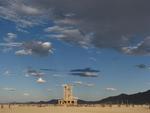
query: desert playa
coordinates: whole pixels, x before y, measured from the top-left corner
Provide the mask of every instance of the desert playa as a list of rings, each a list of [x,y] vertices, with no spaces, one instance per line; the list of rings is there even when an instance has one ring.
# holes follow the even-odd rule
[[[141,106],[142,105],[138,106],[128,106],[128,107],[123,105],[121,106],[114,105],[110,107],[111,106],[96,106],[92,107],[88,106],[88,107],[83,106],[73,107],[57,106],[48,105],[40,107],[36,105],[14,105],[9,108],[9,106],[8,105],[4,105],[4,108],[0,109],[0,113],[149,113],[150,111],[149,107],[145,105]]]

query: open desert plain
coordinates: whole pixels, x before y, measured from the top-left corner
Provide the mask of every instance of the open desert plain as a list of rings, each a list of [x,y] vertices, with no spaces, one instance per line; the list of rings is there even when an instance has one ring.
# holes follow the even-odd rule
[[[7,107],[9,106],[4,106],[4,108],[2,109],[0,109],[0,113],[150,113],[150,108],[149,110],[148,106],[133,106],[135,107],[129,106],[130,107],[123,106],[119,107],[115,105],[111,107],[107,106],[103,107],[102,106],[86,107],[73,107],[57,106],[47,106],[43,107],[33,106],[22,106],[14,105],[16,106],[11,106],[11,108]]]

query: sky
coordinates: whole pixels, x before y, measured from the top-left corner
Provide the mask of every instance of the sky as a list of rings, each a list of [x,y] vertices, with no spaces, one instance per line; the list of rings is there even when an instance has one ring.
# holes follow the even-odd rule
[[[146,0],[73,0],[5,0],[0,0],[0,103],[11,102],[45,101],[53,99],[63,98],[63,84],[72,84],[75,97],[85,100],[98,100],[123,93],[131,94],[148,90],[150,86],[150,62],[149,58],[150,52],[150,25],[149,21],[150,19],[149,8],[150,1]]]

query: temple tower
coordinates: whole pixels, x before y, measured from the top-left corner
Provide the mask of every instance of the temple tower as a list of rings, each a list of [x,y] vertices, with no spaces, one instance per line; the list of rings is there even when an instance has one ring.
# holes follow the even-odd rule
[[[75,97],[73,95],[72,89],[72,85],[66,84],[64,86],[64,95],[63,99],[59,100],[58,99],[58,104],[61,105],[65,105],[70,106],[77,105],[77,99],[75,99]]]

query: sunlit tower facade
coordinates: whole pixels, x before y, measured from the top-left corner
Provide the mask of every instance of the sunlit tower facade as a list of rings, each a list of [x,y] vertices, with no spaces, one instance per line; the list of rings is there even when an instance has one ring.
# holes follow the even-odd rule
[[[68,84],[65,84],[64,87],[64,95],[63,99],[59,100],[58,101],[59,106],[60,105],[65,105],[70,106],[73,105],[71,106],[76,105],[77,105],[77,99],[75,99],[75,97],[73,95],[72,89],[72,85]]]

